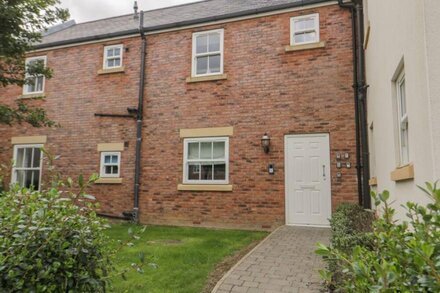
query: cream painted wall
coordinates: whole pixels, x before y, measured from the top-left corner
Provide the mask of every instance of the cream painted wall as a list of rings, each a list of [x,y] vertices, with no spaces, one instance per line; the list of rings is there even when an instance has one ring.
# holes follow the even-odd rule
[[[434,174],[435,178],[440,178],[440,5],[439,0],[425,0],[425,14],[426,36],[426,42],[427,64],[428,70],[427,74],[428,80],[428,94],[430,102],[432,133],[433,142],[434,166]]]
[[[440,18],[439,14],[440,0],[364,0],[368,10],[366,22],[370,24],[370,32],[368,45],[366,49],[366,65],[368,89],[368,122],[374,124],[374,134],[370,133],[370,149],[373,154],[371,166],[375,168],[371,173],[377,177],[377,191],[389,190],[400,218],[404,217],[405,212],[400,206],[409,200],[424,203],[430,201],[417,187],[427,181],[435,181],[440,174],[439,164],[433,165],[434,157],[440,163],[440,146],[435,147],[433,142],[440,141],[440,120],[439,81],[439,35]],[[401,64],[403,64],[406,77],[406,86],[409,127],[409,143],[410,161],[414,164],[415,176],[414,180],[395,182],[390,179],[390,173],[399,166],[398,134],[397,130],[396,93],[393,81]],[[431,109],[436,102],[436,111]],[[425,11],[429,9],[426,15],[426,24],[425,26]],[[437,167],[437,176],[433,171]],[[436,57],[431,57],[436,52]],[[432,128],[433,123],[437,124]]]

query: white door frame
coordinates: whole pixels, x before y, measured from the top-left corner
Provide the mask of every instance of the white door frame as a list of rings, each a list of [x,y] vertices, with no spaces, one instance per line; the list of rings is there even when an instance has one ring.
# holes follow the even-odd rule
[[[330,184],[329,206],[330,210],[330,216],[332,212],[332,188],[331,165],[331,154],[330,141],[330,137],[329,133],[312,133],[310,134],[291,134],[285,135],[284,140],[284,166],[285,180],[284,184],[285,192],[285,224],[291,226],[295,226],[318,227],[330,227],[330,223],[323,225],[318,225],[290,224],[288,223],[289,211],[288,212],[289,202],[289,197],[287,185],[288,179],[288,171],[287,173],[288,159],[289,159],[287,155],[288,149],[288,144],[287,142],[289,138],[293,138],[298,137],[298,138],[305,137],[326,137],[329,144],[329,152],[328,156],[329,160],[329,165],[327,169],[328,173],[328,176]]]

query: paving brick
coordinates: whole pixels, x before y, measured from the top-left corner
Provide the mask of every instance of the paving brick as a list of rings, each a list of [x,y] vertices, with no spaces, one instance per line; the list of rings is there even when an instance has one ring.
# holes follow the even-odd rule
[[[235,283],[232,290],[248,290],[240,292],[289,292],[293,293],[306,292],[320,292],[324,289],[320,281],[318,270],[324,266],[323,262],[320,257],[314,253],[317,242],[325,243],[329,243],[330,229],[292,227],[284,226],[270,235],[269,238],[254,250],[251,255],[242,260],[241,267],[245,267],[254,260],[255,255],[259,256],[261,270],[265,270],[267,263],[272,263],[275,257],[278,263],[278,268],[272,272],[260,273],[253,272],[253,270],[258,270],[258,266],[254,264],[247,266],[251,274],[250,277],[240,277],[241,284]],[[235,278],[236,273],[233,269],[220,286],[237,282]],[[293,268],[300,273],[292,274]],[[310,262],[311,261],[316,264],[311,267]],[[257,277],[253,274],[259,274]]]

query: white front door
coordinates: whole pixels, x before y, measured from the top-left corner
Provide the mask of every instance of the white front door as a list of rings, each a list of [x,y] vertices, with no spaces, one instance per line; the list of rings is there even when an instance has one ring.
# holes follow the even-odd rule
[[[286,176],[285,180],[286,188],[286,225],[295,225],[328,226],[331,213],[331,187],[330,164],[329,134],[312,134],[310,135],[289,135],[285,137],[285,172]]]

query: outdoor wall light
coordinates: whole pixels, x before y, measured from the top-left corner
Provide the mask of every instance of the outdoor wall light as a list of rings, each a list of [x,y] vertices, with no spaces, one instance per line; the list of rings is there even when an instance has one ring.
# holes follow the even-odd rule
[[[263,148],[263,149],[266,154],[269,153],[270,147],[270,140],[271,140],[267,133],[265,133],[262,138],[261,140],[261,144]]]

